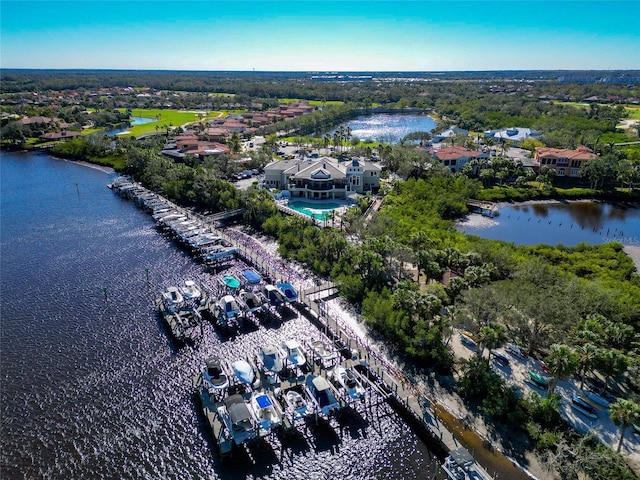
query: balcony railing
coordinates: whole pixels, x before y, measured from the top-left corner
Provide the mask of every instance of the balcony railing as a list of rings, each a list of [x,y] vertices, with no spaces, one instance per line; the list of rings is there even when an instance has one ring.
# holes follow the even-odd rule
[[[341,191],[346,189],[346,185],[321,184],[322,185],[304,184],[299,185],[297,184],[289,184],[289,190],[292,191],[300,190],[307,191],[327,191],[336,190]]]

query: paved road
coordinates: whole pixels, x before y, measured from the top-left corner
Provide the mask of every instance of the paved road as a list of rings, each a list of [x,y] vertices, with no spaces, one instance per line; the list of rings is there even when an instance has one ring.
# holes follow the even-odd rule
[[[609,416],[608,410],[595,404],[591,404],[596,408],[598,418],[593,420],[576,411],[571,405],[571,399],[574,394],[583,396],[586,392],[579,389],[580,383],[578,379],[569,378],[565,380],[559,380],[555,391],[562,397],[561,414],[575,430],[582,432],[592,431],[604,443],[616,449],[619,438],[619,427],[612,422]],[[542,396],[546,395],[546,390],[538,387],[530,381],[529,371],[533,370],[550,378],[551,377],[540,369],[540,361],[530,358],[519,358],[502,349],[497,349],[510,358],[510,365],[506,367],[502,366],[495,361],[491,362],[494,369],[507,383],[516,387],[526,396],[533,390]],[[640,468],[640,435],[634,434],[630,428],[626,433],[622,451],[629,459],[636,469]],[[456,355],[461,358],[469,358],[475,354],[475,350],[464,345],[460,340],[460,335],[456,332],[452,339],[452,347]],[[636,247],[638,255],[640,253],[640,247]],[[486,349],[483,355],[487,355]]]

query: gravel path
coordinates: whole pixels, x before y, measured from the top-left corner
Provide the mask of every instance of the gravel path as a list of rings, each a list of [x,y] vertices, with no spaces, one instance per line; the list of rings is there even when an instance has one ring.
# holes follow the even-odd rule
[[[626,254],[633,260],[636,267],[636,271],[640,273],[640,246],[633,246],[625,245],[623,248]]]

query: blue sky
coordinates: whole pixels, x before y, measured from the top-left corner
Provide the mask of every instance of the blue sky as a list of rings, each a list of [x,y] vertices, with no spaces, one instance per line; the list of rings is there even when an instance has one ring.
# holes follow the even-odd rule
[[[0,0],[0,68],[89,68],[194,70],[379,71],[496,70],[542,69],[640,69],[640,1],[506,1],[339,1],[194,1],[50,1]]]

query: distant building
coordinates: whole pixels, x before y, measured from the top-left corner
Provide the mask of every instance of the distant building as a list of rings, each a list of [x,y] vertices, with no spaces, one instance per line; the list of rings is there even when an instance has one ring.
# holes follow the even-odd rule
[[[182,135],[178,135],[175,139],[175,143],[168,144],[160,153],[173,158],[182,159],[187,155],[191,155],[195,157],[203,157],[222,154],[229,153],[230,149],[225,145],[217,142],[200,140],[199,137],[192,132],[186,132]]]
[[[451,127],[436,135],[435,135],[431,141],[433,143],[439,143],[457,135],[468,135],[468,131],[455,126],[451,126]]]
[[[535,162],[538,169],[544,166],[555,168],[557,176],[576,177],[580,176],[580,168],[588,161],[599,157],[591,150],[584,146],[579,146],[576,150],[566,149],[559,149],[547,147],[537,147],[535,153]]]
[[[270,163],[264,168],[265,178],[264,183],[266,187],[289,191],[291,196],[312,199],[322,199],[345,198],[351,193],[363,193],[371,190],[375,191],[379,188],[380,168],[376,165],[370,162],[362,160],[354,160],[342,163],[332,157],[323,157],[318,159],[302,160],[298,159],[290,160],[282,160]]]
[[[491,157],[486,153],[481,151],[458,146],[451,146],[438,149],[432,149],[431,153],[434,157],[441,161],[441,163],[455,173],[460,171],[465,164],[472,160],[487,160]]]
[[[509,140],[515,143],[519,143],[523,140],[530,138],[536,138],[540,136],[540,132],[527,128],[514,127],[501,130],[489,130],[484,132],[485,138],[492,138],[497,140],[504,139]]]
[[[57,132],[49,132],[44,134],[39,137],[42,140],[56,140],[69,139],[83,135],[79,132],[75,131],[61,131]]]

